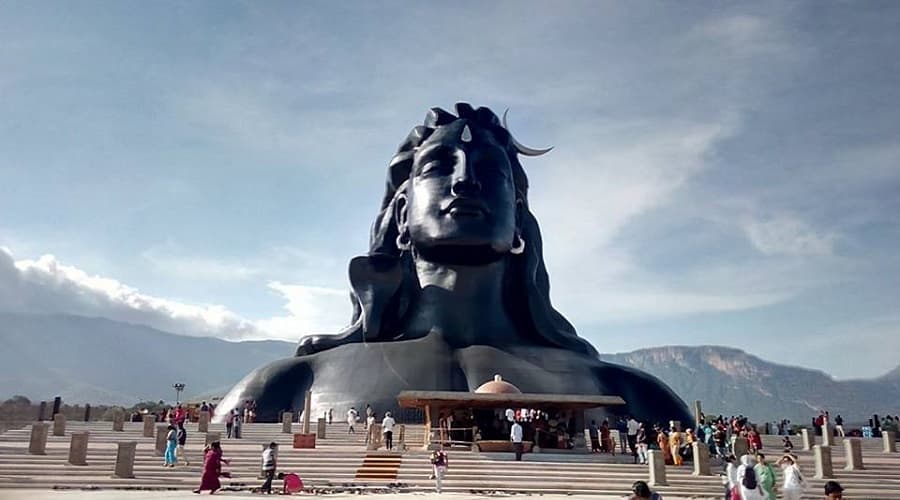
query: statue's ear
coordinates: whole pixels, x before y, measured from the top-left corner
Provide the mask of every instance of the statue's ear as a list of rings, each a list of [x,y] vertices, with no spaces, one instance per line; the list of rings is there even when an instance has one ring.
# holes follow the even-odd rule
[[[525,202],[520,198],[516,198],[515,219],[516,235],[521,236],[525,209]]]
[[[406,193],[401,192],[396,195],[394,206],[394,217],[397,224],[398,228],[402,228],[407,224],[408,218],[407,205],[408,207],[408,199]]]

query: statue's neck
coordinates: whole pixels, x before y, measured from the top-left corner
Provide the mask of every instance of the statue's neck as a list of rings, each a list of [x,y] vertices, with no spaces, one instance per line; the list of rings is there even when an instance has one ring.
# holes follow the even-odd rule
[[[421,259],[416,259],[415,269],[420,288],[407,325],[409,331],[421,334],[439,333],[452,345],[464,346],[473,344],[506,343],[517,340],[518,335],[504,304],[504,278],[507,262],[503,259],[483,265],[473,266],[429,262]]]

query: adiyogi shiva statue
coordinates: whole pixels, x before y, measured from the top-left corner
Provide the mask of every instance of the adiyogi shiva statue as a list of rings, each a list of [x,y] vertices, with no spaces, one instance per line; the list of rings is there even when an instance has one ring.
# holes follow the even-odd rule
[[[340,412],[368,402],[381,411],[397,410],[397,394],[404,390],[470,391],[499,373],[523,392],[621,396],[628,404],[624,411],[648,421],[691,420],[685,404],[661,381],[641,371],[600,361],[593,346],[577,335],[573,327],[551,304],[539,226],[528,205],[528,180],[518,156],[537,156],[548,151],[522,147],[490,109],[458,103],[453,114],[437,107],[428,111],[424,124],[413,129],[390,161],[384,197],[372,228],[368,254],[351,259],[349,273],[353,311],[351,326],[336,334],[303,337],[294,356],[275,361],[250,373],[227,394],[216,413],[220,415],[250,399],[256,401],[257,421],[277,421],[281,411],[302,408],[307,390],[312,390],[314,408],[334,408]]]

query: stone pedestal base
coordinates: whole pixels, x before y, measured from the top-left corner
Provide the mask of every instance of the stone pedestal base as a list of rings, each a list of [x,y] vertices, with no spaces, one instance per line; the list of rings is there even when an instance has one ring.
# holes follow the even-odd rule
[[[665,460],[663,453],[657,450],[650,450],[648,453],[649,473],[648,484],[653,487],[658,486],[666,486],[667,484]]]
[[[861,442],[859,438],[848,438],[844,440],[845,459],[846,461],[845,470],[852,471],[864,469],[862,452],[861,447]]]
[[[317,430],[316,434],[318,439],[326,439],[326,431],[327,427],[325,418],[319,418],[317,421]]]
[[[221,433],[219,432],[207,432],[205,436],[205,445],[209,445],[213,442],[220,441],[221,439]]]
[[[834,430],[833,426],[829,425],[824,425],[826,426],[822,426],[822,445],[831,447],[834,446],[834,435],[833,437]]]
[[[32,425],[28,451],[29,454],[40,455],[46,454],[46,446],[49,430],[49,424],[45,423],[36,423]]]
[[[163,456],[167,445],[168,425],[157,425],[156,428],[156,436],[154,452],[156,456]]]
[[[896,453],[897,449],[896,444],[896,433],[893,431],[882,431],[883,447],[884,453]]]
[[[154,427],[156,423],[155,417],[152,415],[143,415],[142,420],[143,425],[143,429],[142,436],[148,438],[154,438]]]
[[[87,465],[86,460],[89,432],[76,432],[72,433],[68,459],[68,464],[82,466]]]
[[[711,472],[709,452],[709,447],[705,444],[697,442],[692,443],[693,455],[693,470],[692,475],[697,476],[708,476],[712,475]]]
[[[54,416],[53,427],[53,436],[64,436],[66,427],[66,419],[65,415],[59,413]]]
[[[815,478],[820,479],[831,479],[834,477],[833,470],[831,448],[814,444],[813,448],[815,465]]]
[[[749,453],[749,442],[747,438],[737,437],[734,441],[732,446],[733,450],[733,454],[738,460],[744,455]]]
[[[210,415],[208,411],[202,411],[199,413],[198,426],[198,432],[203,433],[208,432],[209,423],[210,419]]]
[[[367,450],[373,451],[379,449],[382,443],[381,424],[373,423],[370,427],[368,431],[368,439]]]
[[[117,452],[114,472],[114,476],[118,478],[134,478],[134,462],[137,442],[119,442]]]
[[[316,434],[305,434],[299,433],[295,435],[294,433],[292,447],[298,449],[314,449],[316,446]]]
[[[814,433],[812,429],[803,428],[801,431],[801,437],[802,449],[805,451],[810,451],[815,444]]]
[[[124,421],[125,417],[123,411],[115,411],[113,415],[113,425],[112,430],[115,432],[120,432],[124,431]]]
[[[282,413],[282,433],[292,434],[293,430],[292,431],[293,415],[291,412],[286,411]]]

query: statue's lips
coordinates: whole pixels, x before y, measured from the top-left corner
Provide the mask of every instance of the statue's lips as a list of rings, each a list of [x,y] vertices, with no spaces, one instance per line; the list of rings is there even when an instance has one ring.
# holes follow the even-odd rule
[[[489,211],[486,205],[482,202],[478,200],[466,198],[456,198],[446,205],[441,211],[455,217],[483,217],[488,215]]]

